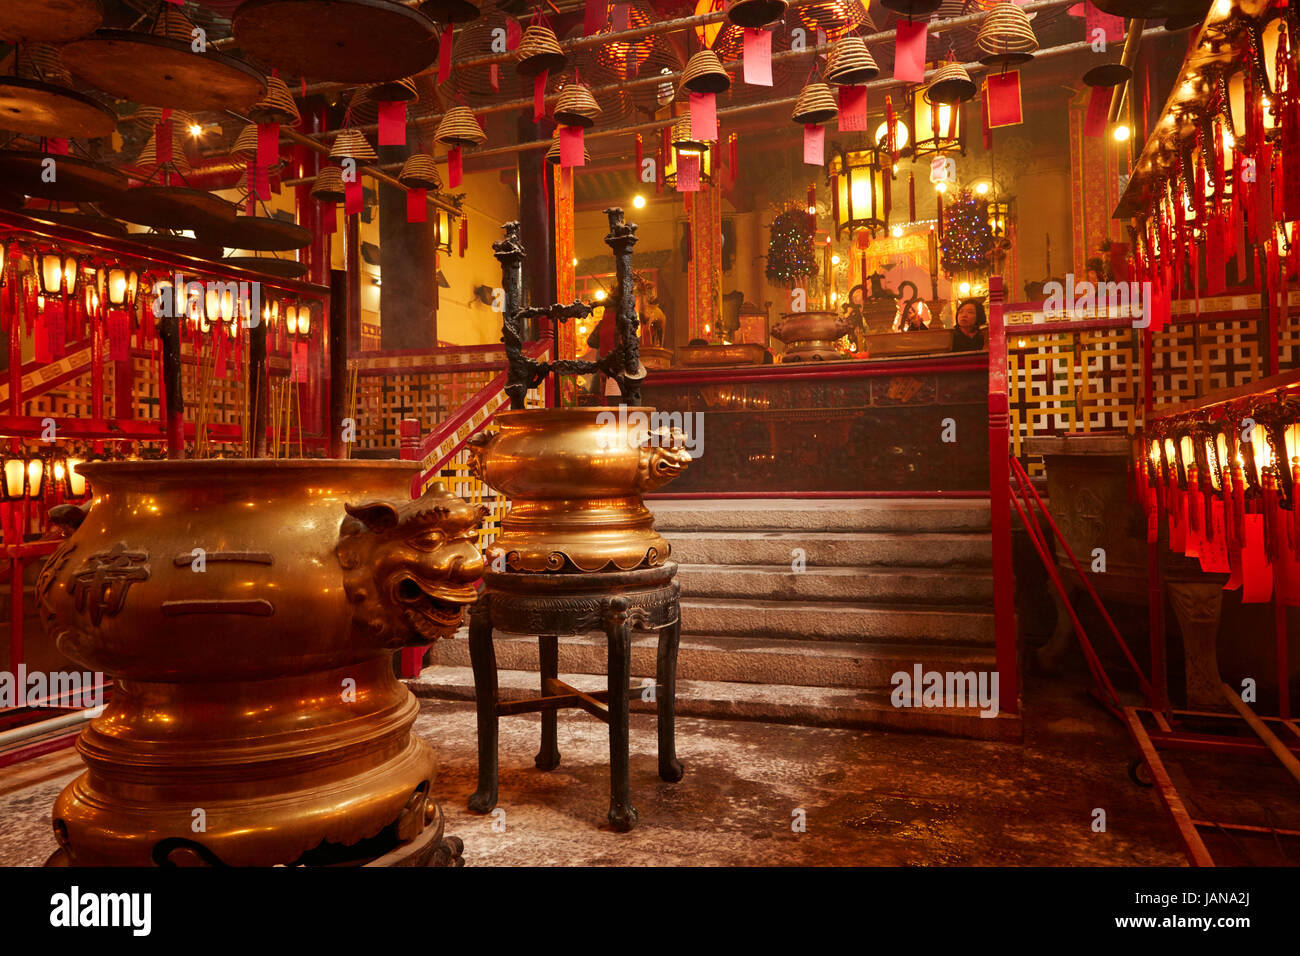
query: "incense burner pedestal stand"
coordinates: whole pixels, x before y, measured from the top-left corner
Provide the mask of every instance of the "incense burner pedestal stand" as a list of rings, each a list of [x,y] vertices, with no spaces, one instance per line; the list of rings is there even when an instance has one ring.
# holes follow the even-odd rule
[[[469,798],[470,810],[486,814],[496,806],[498,795],[498,720],[502,716],[536,712],[542,713],[542,739],[534,764],[541,771],[555,770],[560,761],[557,739],[557,710],[578,707],[608,724],[610,744],[610,826],[623,833],[633,828],[638,817],[630,796],[629,731],[629,699],[650,690],[649,686],[629,688],[632,632],[658,631],[657,671],[653,694],[657,706],[659,775],[665,782],[679,782],[685,771],[675,752],[675,678],[680,629],[679,596],[675,562],[629,571],[553,574],[485,572],[486,591],[471,611],[469,640],[477,710],[479,767],[477,791]],[[493,632],[539,634],[541,696],[525,700],[499,701]],[[558,636],[589,633],[603,630],[608,642],[608,689],[588,695],[558,679]]]

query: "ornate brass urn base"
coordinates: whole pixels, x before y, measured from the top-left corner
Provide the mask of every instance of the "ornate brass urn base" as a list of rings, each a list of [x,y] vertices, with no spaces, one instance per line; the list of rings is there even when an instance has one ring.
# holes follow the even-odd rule
[[[499,431],[471,439],[471,470],[482,481],[510,497],[512,507],[501,523],[501,532],[485,554],[490,565],[504,559],[502,570],[532,572],[627,570],[661,564],[671,552],[668,542],[653,529],[653,517],[642,501],[642,493],[658,488],[679,474],[692,461],[680,430],[658,424],[661,416],[652,408],[623,406],[604,408],[590,407],[510,411],[496,414]]]
[[[416,502],[409,499],[410,463],[339,461],[210,460],[83,465],[97,495],[88,510],[66,507],[51,515],[68,534],[39,576],[37,598],[45,626],[69,658],[116,679],[112,701],[77,742],[88,769],[59,795],[52,816],[62,862],[79,865],[362,863],[393,852],[442,820],[430,793],[436,762],[429,746],[411,734],[418,703],[393,672],[390,655],[399,647],[428,643],[455,630],[475,593],[483,562],[471,541],[481,513],[437,485]]]

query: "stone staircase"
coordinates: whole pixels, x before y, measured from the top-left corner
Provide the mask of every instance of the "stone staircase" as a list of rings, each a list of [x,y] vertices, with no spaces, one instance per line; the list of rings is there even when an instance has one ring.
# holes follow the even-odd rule
[[[755,500],[663,500],[651,502],[657,526],[671,542],[679,570],[683,627],[678,666],[678,714],[855,728],[876,727],[999,739],[1018,739],[1021,722],[1011,714],[982,719],[977,708],[897,708],[891,703],[892,675],[901,671],[992,671],[994,667],[991,552],[987,501],[873,499]],[[417,694],[468,699],[473,696],[465,630],[436,646],[436,663],[410,684]],[[537,695],[537,639],[499,634],[495,645],[503,698]],[[602,689],[607,657],[603,633],[559,638],[560,672],[581,690]],[[654,676],[656,636],[633,635],[632,673],[637,678]],[[650,708],[637,699],[633,709]]]

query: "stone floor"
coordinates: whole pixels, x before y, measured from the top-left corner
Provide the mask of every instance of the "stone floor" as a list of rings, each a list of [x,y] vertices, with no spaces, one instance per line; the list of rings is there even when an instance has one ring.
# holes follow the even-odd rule
[[[547,775],[532,768],[540,729],[537,715],[502,719],[500,807],[505,813],[484,817],[467,812],[464,799],[476,786],[475,721],[469,703],[425,699],[416,729],[440,752],[438,794],[470,865],[866,865],[1181,864],[1184,860],[1153,790],[1137,788],[1126,775],[1132,750],[1121,727],[1087,699],[1078,685],[1052,683],[1050,693],[1031,695],[1025,745],[926,736],[687,718],[679,720],[678,752],[688,771],[680,784],[663,784],[656,774],[654,719],[641,713],[632,716],[632,787],[641,822],[631,834],[617,834],[603,824],[608,806],[606,728],[581,712],[565,712],[560,719],[561,766]],[[65,751],[0,771],[0,865],[38,865],[54,850],[47,817],[58,791],[79,771],[75,752]],[[1094,809],[1106,810],[1106,832],[1093,832]],[[791,828],[797,817],[805,821],[804,833]]]

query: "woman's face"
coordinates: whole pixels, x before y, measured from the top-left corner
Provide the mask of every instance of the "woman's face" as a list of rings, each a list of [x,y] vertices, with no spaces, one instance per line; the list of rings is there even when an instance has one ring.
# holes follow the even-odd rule
[[[977,320],[977,312],[974,304],[965,304],[959,307],[956,317],[957,325],[968,333],[975,329]]]

